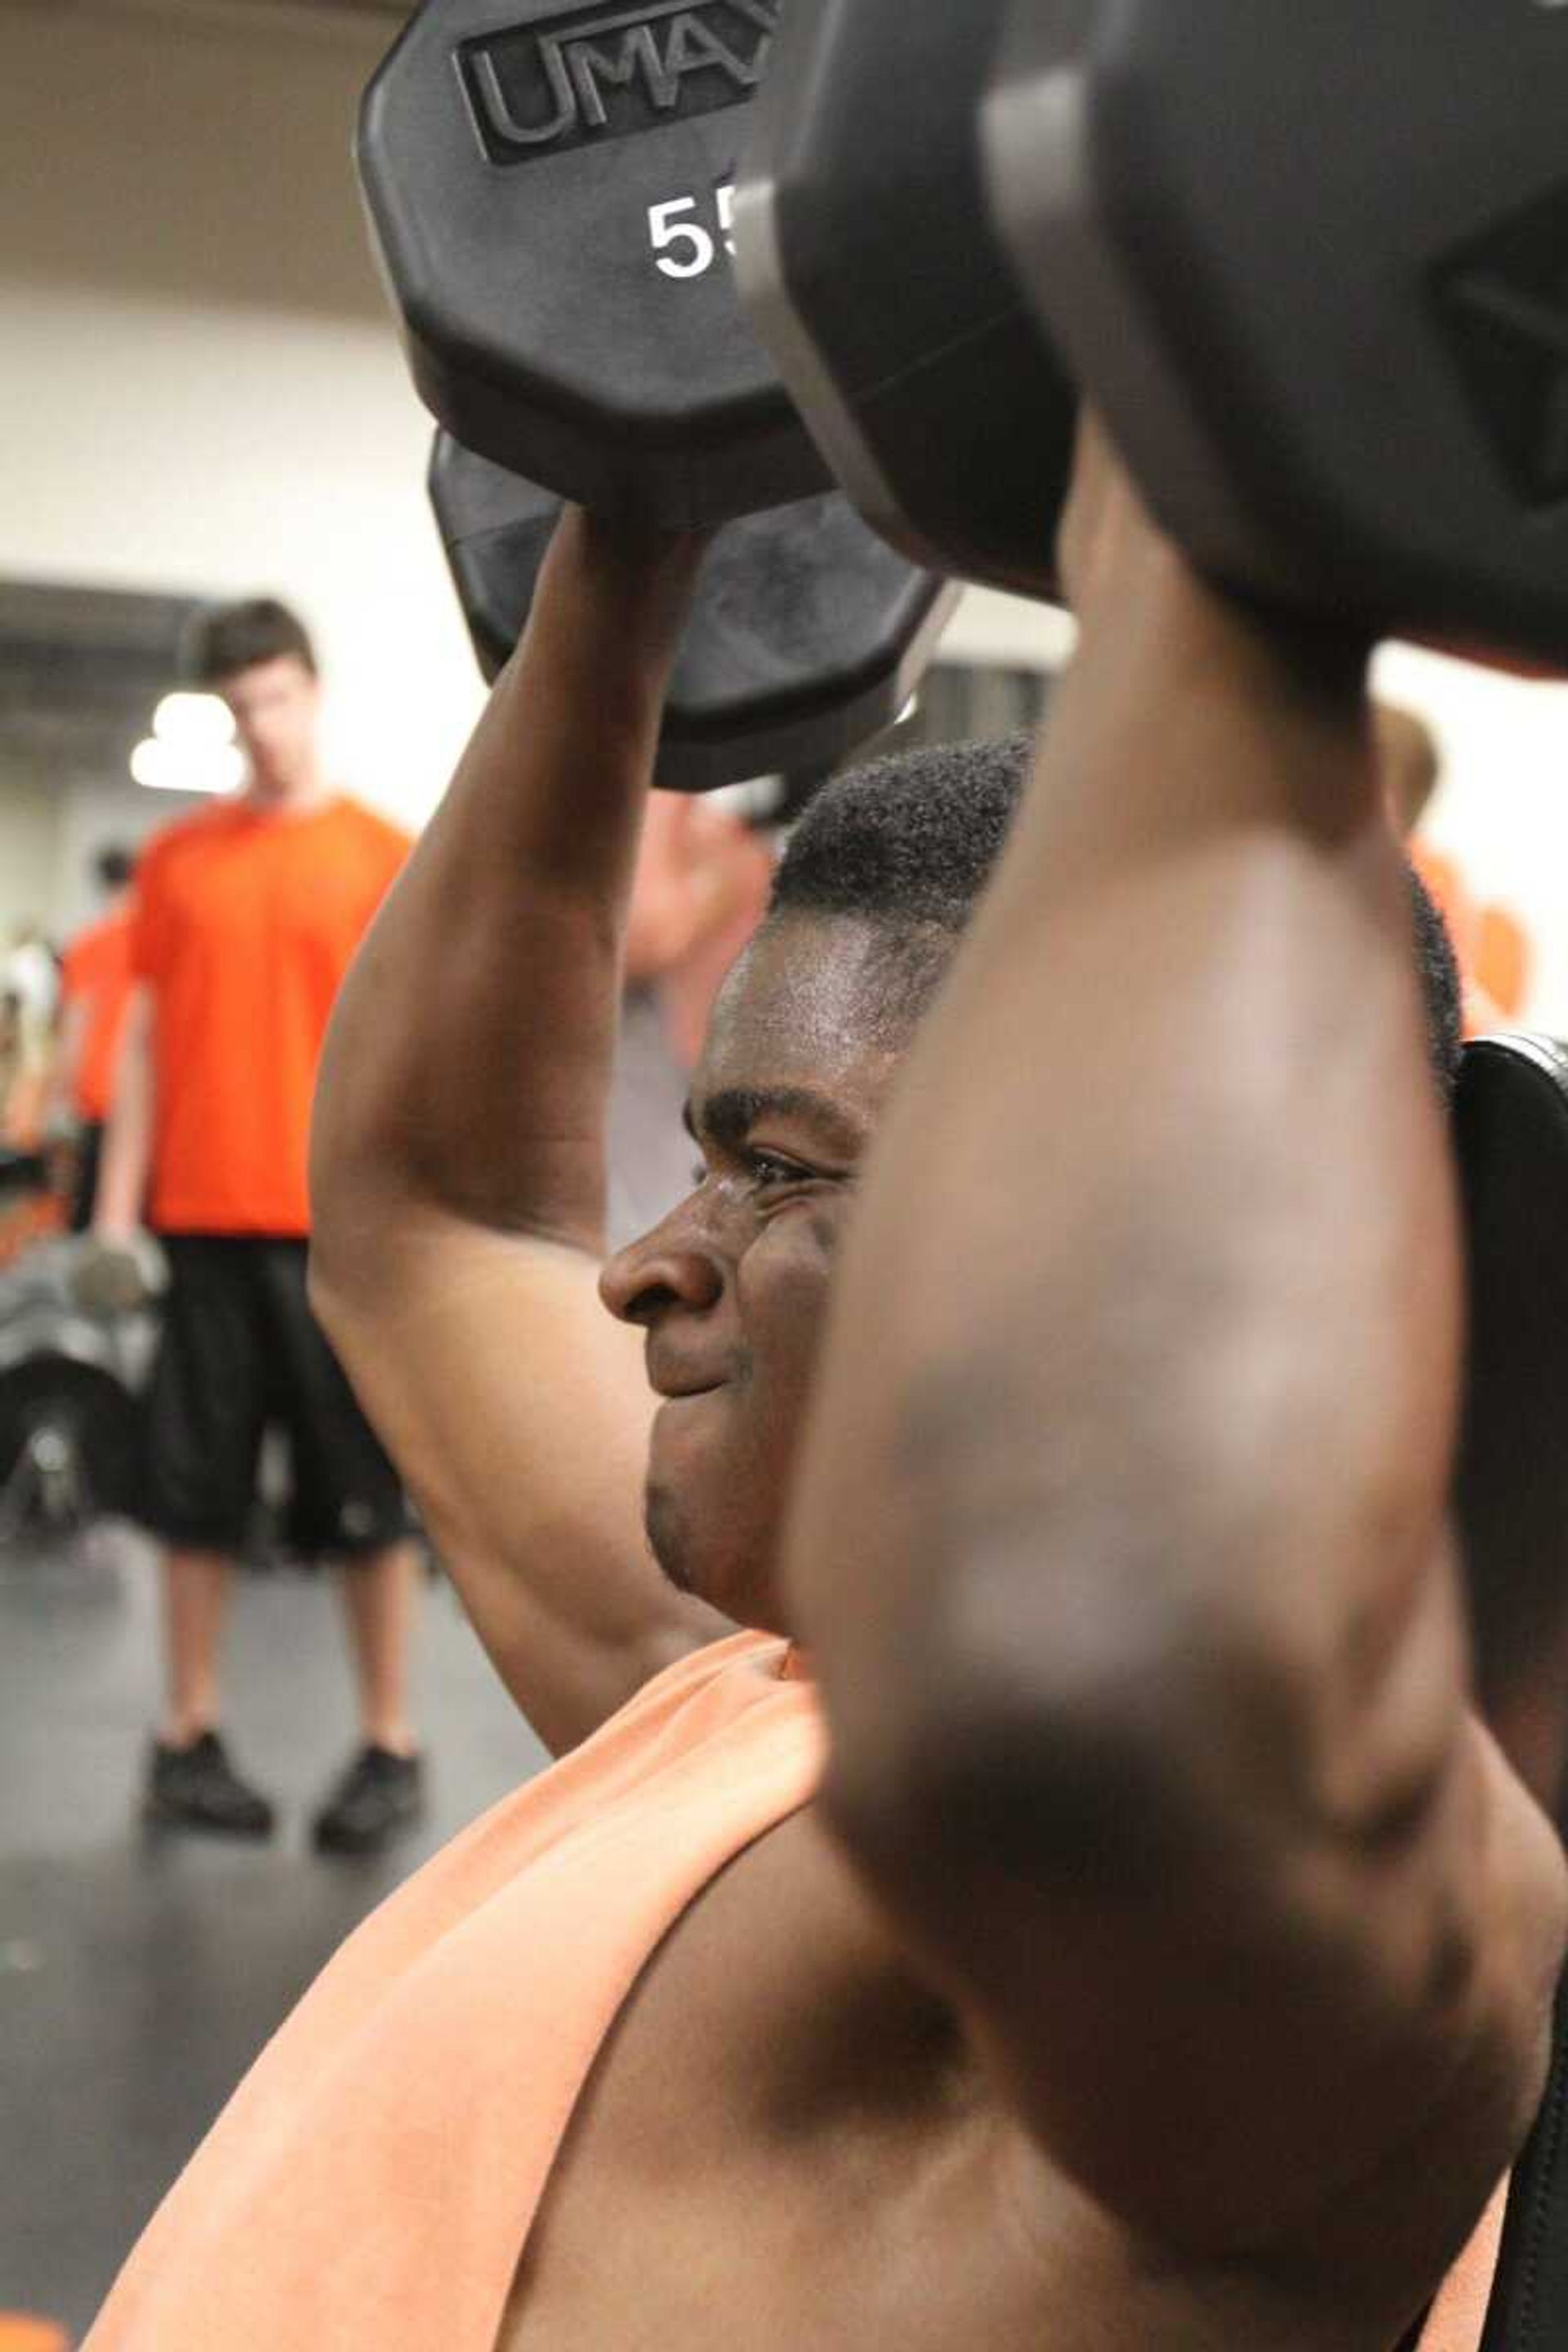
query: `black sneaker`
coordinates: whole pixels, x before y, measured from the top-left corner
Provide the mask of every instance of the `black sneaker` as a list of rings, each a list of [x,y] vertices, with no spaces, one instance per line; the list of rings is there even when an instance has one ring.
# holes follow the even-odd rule
[[[216,1732],[207,1731],[187,1747],[174,1748],[159,1741],[153,1748],[143,1807],[146,1821],[156,1827],[190,1830],[255,1838],[268,1837],[275,1822],[272,1803],[237,1774]]]
[[[423,1766],[418,1755],[404,1756],[367,1744],[353,1759],[313,1822],[314,1843],[321,1850],[360,1854],[379,1852],[400,1832],[418,1819],[424,1808]]]

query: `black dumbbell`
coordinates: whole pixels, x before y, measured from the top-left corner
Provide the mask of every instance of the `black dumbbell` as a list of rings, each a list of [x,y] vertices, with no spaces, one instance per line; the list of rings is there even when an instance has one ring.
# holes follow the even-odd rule
[[[37,1298],[5,1318],[0,1329],[0,1543],[79,1532],[101,1516],[132,1507],[139,1457],[139,1416],[119,1339],[100,1325]]]
[[[732,522],[720,530],[707,556],[666,705],[655,781],[666,790],[700,792],[747,778],[831,764],[897,720],[916,686],[957,593],[931,574],[914,570],[868,530],[843,498],[828,494]],[[428,475],[431,499],[480,667],[493,680],[520,637],[562,501],[438,434]]]
[[[1468,1579],[1482,1596],[1475,1667],[1478,1691],[1489,1722],[1508,1727],[1513,1753],[1530,1744],[1532,1724],[1547,1734],[1552,1768],[1531,1777],[1543,1801],[1552,1805],[1562,1790],[1561,1688],[1567,1630],[1568,1449],[1562,1441],[1562,1402],[1568,1375],[1568,1242],[1562,1209],[1568,1185],[1568,1049],[1548,1038],[1514,1035],[1483,1039],[1467,1046],[1457,1098],[1455,1130],[1465,1215],[1469,1277],[1465,1398],[1456,1501]]]
[[[917,560],[1026,594],[1051,593],[1055,529],[1070,468],[1077,401],[1000,247],[984,207],[977,120],[1005,0],[953,0],[924,7],[881,0],[790,0],[747,146],[733,208],[742,297],[838,478],[868,520]]]
[[[736,300],[727,250],[735,163],[778,14],[778,0],[657,0],[599,11],[540,0],[425,0],[374,79],[362,109],[357,155],[371,222],[404,328],[416,384],[437,420],[466,446],[575,502],[676,528],[702,527],[830,488],[830,476]]]
[[[658,0],[621,11],[563,10],[537,0],[426,0],[373,80],[363,106],[357,154],[371,221],[422,396],[463,449],[559,498],[672,528],[728,527],[710,558],[667,735],[660,778],[696,790],[788,763],[827,768],[895,716],[930,656],[946,609],[942,582],[877,549],[831,490],[831,476],[740,306],[728,255],[735,162],[778,16],[777,0]],[[474,478],[471,490],[455,480],[446,532],[484,661],[491,667],[526,610],[538,538],[535,494]],[[489,514],[520,534],[508,552],[489,538]]]
[[[1373,8],[1258,6],[1258,0],[1120,0],[1114,7],[1015,0],[991,76],[982,130],[994,209],[1017,270],[1076,379],[1089,389],[1156,514],[1204,566],[1246,592],[1371,629],[1560,666],[1568,653],[1568,185],[1561,129],[1568,99],[1568,11],[1543,5],[1488,9],[1467,0],[1383,0]]]

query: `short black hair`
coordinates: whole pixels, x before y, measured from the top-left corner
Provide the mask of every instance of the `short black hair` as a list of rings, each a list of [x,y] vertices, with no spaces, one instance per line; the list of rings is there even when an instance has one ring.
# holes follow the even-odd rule
[[[207,689],[252,667],[281,658],[295,656],[313,677],[320,672],[312,640],[300,617],[288,606],[275,598],[263,597],[205,607],[189,623],[182,646],[180,669],[188,685]]]
[[[107,893],[123,889],[131,881],[135,872],[135,855],[126,846],[116,845],[103,847],[97,852],[92,862],[92,870],[100,887]]]
[[[931,926],[956,936],[964,927],[1001,855],[1032,767],[1034,739],[1022,734],[998,740],[921,747],[881,759],[834,780],[811,802],[788,843],[775,878],[769,913],[798,908],[854,915],[902,926]]]
[[[1436,902],[1413,865],[1408,869],[1414,911],[1417,965],[1426,1011],[1428,1039],[1434,1071],[1446,1101],[1454,1097],[1464,1052],[1463,981],[1449,929]]]
[[[837,778],[814,797],[788,842],[774,879],[767,919],[797,911],[857,918],[875,926],[883,937],[871,973],[877,1000],[886,1007],[889,1031],[901,1031],[924,1011],[1001,856],[1032,768],[1034,738],[1021,734],[1001,740],[922,747],[889,756]]]
[[[887,944],[875,973],[879,999],[889,1007],[889,1026],[909,1024],[924,1010],[1000,858],[1031,772],[1036,740],[1018,735],[996,740],[930,747],[891,755],[836,779],[811,802],[789,842],[773,883],[768,919],[795,911],[858,918],[884,930]],[[1446,1098],[1451,1097],[1463,1054],[1462,982],[1443,915],[1413,867],[1410,873],[1417,963],[1426,1002],[1433,1066]]]

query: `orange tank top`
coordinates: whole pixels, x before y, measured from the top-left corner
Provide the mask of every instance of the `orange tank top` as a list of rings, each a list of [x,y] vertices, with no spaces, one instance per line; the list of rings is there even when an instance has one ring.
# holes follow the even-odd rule
[[[479,1821],[381,1906],[349,1939],[265,2051],[156,2214],[113,2290],[82,2352],[283,2352],[310,2345],[360,2352],[493,2352],[520,2256],[592,2063],[649,1956],[686,1908],[734,1856],[813,1799],[826,1755],[826,1737],[814,1688],[784,1643],[748,1632],[705,1648],[660,1675],[591,1740]],[[1418,2352],[1477,2352],[1496,2264],[1504,2200],[1501,2192],[1430,2316]]]
[[[309,2345],[357,2352],[492,2352],[521,2252],[592,2062],[649,1956],[688,1906],[735,1855],[812,1799],[826,1748],[813,1687],[784,1674],[787,1644],[744,1633],[698,1652],[658,1676],[591,1740],[476,1822],[380,1907],[343,1946],[260,2057],[151,2223],[111,2293],[83,2352],[284,2352]]]

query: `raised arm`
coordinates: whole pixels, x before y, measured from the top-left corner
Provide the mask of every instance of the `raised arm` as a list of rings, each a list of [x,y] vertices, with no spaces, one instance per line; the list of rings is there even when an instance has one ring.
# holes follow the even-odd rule
[[[500,682],[447,798],[373,929],[339,1003],[323,1065],[313,1144],[312,1292],[329,1332],[419,1504],[496,1664],[542,1738],[558,1751],[583,1738],[663,1664],[726,1629],[723,1620],[668,1587],[651,1560],[641,1526],[643,1469],[651,1410],[637,1335],[613,1324],[596,1295],[605,1192],[604,1115],[616,1036],[623,930],[666,680],[700,547],[673,540],[637,547],[569,514],[550,553],[525,642]]]
[[[834,1741],[828,1804],[844,1841],[970,2021],[1035,2149],[1153,2242],[1222,2262],[1279,2262],[1401,2330],[1400,2299],[1451,2257],[1524,2133],[1538,2096],[1565,1907],[1558,1845],[1468,1706],[1464,1621],[1448,1521],[1460,1322],[1454,1187],[1415,974],[1406,877],[1379,802],[1361,649],[1293,638],[1211,594],[1162,541],[1091,435],[1066,549],[1083,636],[1007,860],[879,1138],[846,1267],[789,1549],[792,1583],[823,1674]]]

